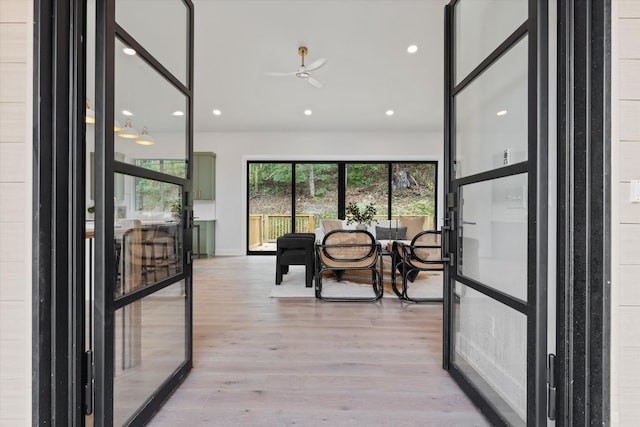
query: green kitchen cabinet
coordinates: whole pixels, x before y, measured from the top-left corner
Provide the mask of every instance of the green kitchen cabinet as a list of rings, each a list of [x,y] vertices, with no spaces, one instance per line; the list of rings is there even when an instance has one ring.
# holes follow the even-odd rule
[[[215,256],[215,220],[209,220],[205,221],[194,221],[193,236],[193,250],[194,258],[207,258]]]
[[[215,200],[215,172],[216,154],[212,152],[194,152],[193,158],[194,162],[193,189],[193,200]]]

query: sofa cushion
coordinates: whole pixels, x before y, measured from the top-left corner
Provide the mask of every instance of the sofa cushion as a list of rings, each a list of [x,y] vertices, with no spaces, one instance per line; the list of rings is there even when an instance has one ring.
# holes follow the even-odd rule
[[[408,239],[412,239],[419,233],[423,230],[425,220],[425,216],[400,216],[400,225],[407,228],[406,237]]]
[[[323,219],[320,223],[320,227],[323,233],[326,234],[330,232],[330,231],[343,229],[343,223],[341,220],[337,220]]]
[[[406,240],[407,227],[403,227],[391,228],[375,226],[375,236],[377,240]]]

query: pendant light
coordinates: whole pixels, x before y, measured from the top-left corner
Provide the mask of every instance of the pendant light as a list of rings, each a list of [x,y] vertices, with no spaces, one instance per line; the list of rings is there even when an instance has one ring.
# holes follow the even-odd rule
[[[136,140],[136,144],[145,145],[151,145],[155,144],[154,138],[150,135],[149,135],[147,127],[143,127],[143,128],[140,135]]]
[[[95,112],[91,107],[91,105],[88,98],[87,97],[85,104],[85,122],[90,124],[94,124],[95,122]]]
[[[119,121],[114,119],[114,132],[120,132],[122,130],[122,126]]]
[[[138,132],[132,125],[131,119],[127,119],[124,126],[120,131],[118,134],[119,137],[131,139],[138,138],[139,134]]]

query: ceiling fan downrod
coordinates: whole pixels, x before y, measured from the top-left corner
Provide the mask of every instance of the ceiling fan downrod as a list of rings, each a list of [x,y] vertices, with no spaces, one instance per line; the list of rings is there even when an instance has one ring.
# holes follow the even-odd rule
[[[301,66],[304,67],[304,59],[306,54],[307,56],[308,51],[307,47],[303,46],[300,46],[298,50],[299,55],[302,57],[302,61]]]

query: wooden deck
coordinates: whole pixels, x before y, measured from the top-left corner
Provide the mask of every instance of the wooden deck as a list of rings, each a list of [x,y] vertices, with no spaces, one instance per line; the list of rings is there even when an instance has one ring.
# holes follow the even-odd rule
[[[194,267],[194,368],[186,380],[151,422],[150,426],[261,426],[367,426],[419,427],[432,426],[489,426],[487,422],[441,367],[441,305],[408,305],[394,299],[385,299],[378,303],[331,303],[308,299],[273,299],[268,296],[275,277],[275,258],[268,256],[238,256],[196,260]]]

